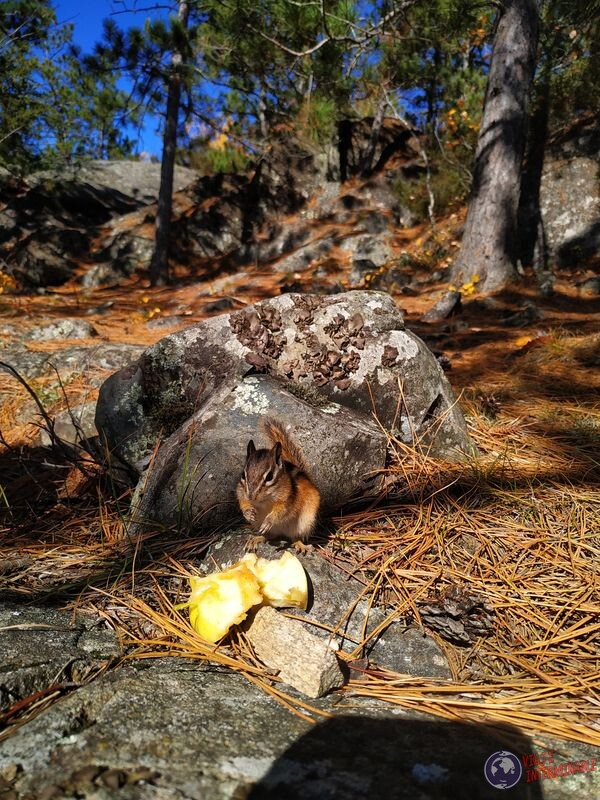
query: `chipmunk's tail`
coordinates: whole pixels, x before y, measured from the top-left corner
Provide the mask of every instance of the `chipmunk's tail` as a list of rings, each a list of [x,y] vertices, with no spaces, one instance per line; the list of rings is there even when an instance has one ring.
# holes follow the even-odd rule
[[[309,471],[306,461],[300,449],[287,432],[282,422],[273,417],[267,417],[261,422],[266,435],[273,444],[280,443],[284,460],[288,461],[308,475]]]

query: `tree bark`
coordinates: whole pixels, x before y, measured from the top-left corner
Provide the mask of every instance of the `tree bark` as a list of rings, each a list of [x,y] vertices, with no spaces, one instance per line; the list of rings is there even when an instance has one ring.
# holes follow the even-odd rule
[[[458,286],[470,281],[476,275],[480,276],[478,286],[481,291],[488,292],[504,288],[516,275],[516,262],[518,251],[517,224],[521,171],[526,135],[529,88],[534,74],[539,22],[536,0],[504,0],[493,47],[482,121],[476,153],[472,189],[461,251],[452,271],[452,282]]]
[[[174,52],[171,61],[172,70],[168,79],[167,100],[160,180],[155,227],[155,245],[150,264],[150,279],[152,287],[169,282],[169,245],[172,210],[172,202],[178,121],[181,95],[181,76],[177,71],[183,60],[182,53]],[[186,29],[190,12],[187,0],[179,0],[178,18]]]
[[[545,152],[548,136],[550,89],[549,71],[545,70],[540,77],[530,118],[525,167],[522,177],[519,219],[520,257],[523,264],[527,266],[533,266],[537,273],[548,267],[548,249],[540,202],[540,194]]]

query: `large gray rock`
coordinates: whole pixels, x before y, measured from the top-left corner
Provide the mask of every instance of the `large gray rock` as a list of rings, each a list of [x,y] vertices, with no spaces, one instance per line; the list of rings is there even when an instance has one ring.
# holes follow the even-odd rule
[[[550,143],[545,160],[540,189],[540,204],[546,241],[550,256],[556,259],[563,266],[586,266],[600,255],[600,183],[597,178],[600,165],[600,128],[596,115],[577,122],[557,140]]]
[[[144,204],[152,203],[157,199],[160,182],[160,172],[161,166],[159,162],[127,160],[92,160],[74,167],[59,174],[53,171],[38,172],[29,177],[28,182],[32,185],[43,185],[49,181],[71,181],[91,186],[96,190],[106,190]],[[180,191],[199,178],[199,174],[194,170],[176,165],[174,172],[174,191]]]
[[[292,294],[265,301],[240,311],[216,317],[167,336],[145,352],[138,362],[112,375],[101,388],[95,423],[111,449],[142,472],[157,444],[163,442],[137,502],[138,519],[154,519],[169,524],[185,521],[185,527],[229,521],[235,509],[233,491],[243,467],[247,440],[260,437],[260,420],[269,414],[290,423],[328,508],[341,504],[356,494],[372,494],[362,478],[386,467],[386,439],[382,427],[400,440],[446,458],[458,459],[470,446],[463,419],[438,362],[418,337],[405,330],[401,313],[387,294],[368,292],[352,292],[328,297]],[[272,380],[256,376],[256,372],[268,373]]]
[[[291,393],[280,380],[265,376],[248,376],[232,389],[226,384],[215,392],[210,400],[172,435],[162,446],[136,497],[134,509],[138,520],[159,520],[164,523],[177,524],[187,529],[231,522],[237,518],[236,486],[245,464],[247,442],[253,438],[257,447],[270,446],[261,428],[261,420],[267,415],[290,421],[287,427],[292,438],[300,447],[311,469],[311,475],[321,493],[323,511],[330,510],[351,497],[368,493],[368,476],[385,464],[387,439],[370,419],[338,404],[322,399],[319,404],[312,404]]]
[[[253,799],[352,800],[496,800],[499,791],[484,780],[483,767],[490,754],[507,749],[519,758],[554,750],[555,763],[597,758],[598,749],[570,742],[532,742],[528,736],[508,724],[499,729],[412,716],[398,708],[350,697],[353,709],[340,709],[335,698],[312,703],[331,716],[313,723],[293,715],[247,679],[215,666],[168,658],[153,662],[133,662],[88,684],[15,731],[0,747],[0,786],[21,800],[80,798],[84,800],[227,800]],[[510,792],[516,800],[596,799],[599,791],[598,770],[543,782],[526,783],[524,778]]]
[[[249,373],[264,372],[299,385],[302,398],[320,403],[327,399],[371,417],[374,411],[380,423],[407,444],[422,444],[434,454],[454,458],[470,446],[463,420],[443,372],[423,342],[404,327],[402,314],[388,294],[375,292],[357,291],[327,297],[310,295],[289,294],[256,304],[243,310],[215,317],[168,336],[146,351],[138,361],[110,377],[101,389],[96,420],[111,446],[131,463],[138,463],[151,452],[159,436],[172,433],[210,400],[216,389],[231,390]]]
[[[22,606],[9,604],[0,606],[0,710],[4,710],[17,701],[56,684],[63,684],[72,681],[77,682],[90,671],[117,659],[121,653],[118,638],[114,632],[106,628],[98,618],[81,616],[74,618],[72,614],[47,608]]]
[[[562,265],[585,265],[590,257],[600,253],[600,191],[597,175],[600,162],[600,154],[594,158],[589,156],[573,156],[549,160],[542,177],[541,196],[541,206],[550,253],[556,256]]]

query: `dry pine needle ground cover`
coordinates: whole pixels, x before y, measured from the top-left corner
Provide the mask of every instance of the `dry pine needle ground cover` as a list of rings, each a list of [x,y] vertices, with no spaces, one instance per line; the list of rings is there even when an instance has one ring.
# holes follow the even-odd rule
[[[397,454],[388,469],[389,496],[379,506],[334,519],[334,533],[318,547],[320,553],[360,579],[369,601],[386,609],[390,619],[411,620],[427,628],[445,650],[454,676],[451,680],[433,680],[389,673],[357,661],[341,702],[350,706],[359,695],[450,719],[516,725],[529,732],[573,739],[600,746],[600,336],[590,333],[589,308],[578,318],[568,295],[545,323],[509,331],[498,327],[489,314],[467,317],[468,326],[431,332],[430,345],[449,354],[454,366],[449,374],[481,455],[460,466],[441,464],[392,442]],[[217,662],[238,671],[300,715],[313,719],[325,713],[288,695],[255,658],[241,630],[219,648],[203,643],[172,605],[186,597],[186,577],[208,543],[155,530],[142,541],[128,538],[126,512],[129,490],[84,453],[73,463],[38,448],[21,447],[36,429],[14,423],[15,411],[28,399],[22,387],[3,374],[1,390],[8,396],[0,420],[3,436],[0,535],[0,590],[5,596],[26,602],[43,600],[101,614],[120,634],[129,656],[148,657],[167,654]],[[164,334],[147,332],[139,309],[185,303],[185,290],[159,290],[146,301],[147,289],[129,293],[111,317],[103,316],[97,325],[108,339],[149,343]],[[94,396],[86,382],[76,378],[63,388],[71,404]],[[52,696],[18,710],[5,733],[56,697]],[[51,307],[36,299],[45,312],[75,316],[68,293]],[[229,293],[239,305],[274,291],[268,284],[256,296]],[[412,307],[416,316],[431,299],[418,297]],[[400,297],[399,303],[407,307],[410,325],[410,299]]]

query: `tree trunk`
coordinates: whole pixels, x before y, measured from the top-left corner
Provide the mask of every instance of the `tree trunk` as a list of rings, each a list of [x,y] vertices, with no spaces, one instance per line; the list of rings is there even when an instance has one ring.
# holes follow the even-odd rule
[[[536,0],[505,0],[494,40],[483,115],[476,153],[472,188],[461,251],[452,271],[452,282],[459,287],[478,274],[480,291],[488,292],[502,288],[516,276],[516,263],[518,247],[517,226],[521,170],[527,127],[527,112],[529,88],[534,74],[539,22]]]
[[[383,123],[387,98],[384,90],[378,100],[371,128],[369,140],[363,156],[360,171],[363,176],[369,176],[372,172],[375,153],[380,136]]]
[[[183,60],[182,53],[174,52],[172,58],[172,71],[168,81],[168,87],[160,181],[155,228],[155,246],[150,265],[150,279],[152,287],[169,282],[169,244],[172,210],[172,200],[179,111],[181,94],[181,77],[177,70]],[[189,15],[189,6],[187,0],[179,0],[178,18],[186,29]]]
[[[549,69],[546,69],[540,77],[530,118],[525,168],[522,176],[519,220],[520,258],[525,266],[533,266],[536,272],[546,270],[548,263],[548,250],[540,204],[540,192],[545,152],[548,134],[550,92]]]

